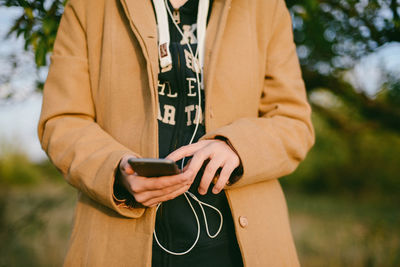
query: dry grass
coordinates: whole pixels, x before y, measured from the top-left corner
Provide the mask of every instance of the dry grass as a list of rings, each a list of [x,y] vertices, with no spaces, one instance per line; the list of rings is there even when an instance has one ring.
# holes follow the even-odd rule
[[[287,193],[293,231],[301,262],[303,266],[400,266],[400,215],[399,208],[393,203],[385,203],[381,201],[357,201],[348,198],[327,196],[319,197]],[[19,187],[2,188],[0,203],[0,266],[61,266],[66,247],[71,225],[75,200],[75,191],[64,183],[45,182],[28,187]]]
[[[57,183],[50,183],[27,187],[8,188],[7,190],[1,190],[0,211],[0,225],[1,223],[0,236],[1,240],[0,247],[0,266],[62,266],[62,262],[65,252],[72,221],[74,202],[75,204],[75,190],[66,185]]]
[[[310,196],[288,193],[288,201],[291,217],[292,227],[302,265],[307,267],[318,266],[400,266],[400,209],[396,203],[379,200],[358,200],[341,197],[327,196]]]

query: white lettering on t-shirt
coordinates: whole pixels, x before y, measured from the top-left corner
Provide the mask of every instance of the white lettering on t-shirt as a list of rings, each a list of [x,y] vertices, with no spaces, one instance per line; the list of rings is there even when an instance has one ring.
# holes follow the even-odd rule
[[[195,118],[193,122],[195,124],[197,124],[197,120],[198,121],[199,121],[198,123],[201,124],[203,123],[203,119],[202,108],[197,105],[195,106],[196,110],[196,114]]]
[[[164,115],[162,121],[164,123],[172,125],[175,125],[175,111],[176,111],[174,106],[169,105],[165,104],[167,105],[164,105]]]
[[[185,111],[187,114],[187,126],[190,126],[192,124],[191,119],[191,111],[195,110],[194,109],[194,105],[190,105],[185,107]]]
[[[188,96],[196,96],[196,91],[193,92],[192,89],[196,88],[195,87],[192,83],[192,82],[196,82],[196,79],[194,78],[186,78],[186,79],[188,82],[188,87],[189,91],[187,95]]]
[[[180,42],[181,46],[182,45],[186,44],[186,39],[188,40],[190,44],[196,44],[197,42],[197,40],[195,36],[194,32],[197,28],[197,24],[193,24],[191,25],[184,25],[182,26],[183,32],[183,36]]]
[[[184,50],[186,65],[187,68],[193,70],[191,71],[196,72],[195,67],[195,60],[194,62],[193,57],[189,50],[184,49]]]
[[[189,126],[197,123],[197,120],[199,120],[199,124],[203,124],[203,117],[202,109],[197,105],[189,105],[185,107],[185,111],[187,115],[187,121],[186,125]],[[192,110],[193,112],[196,108],[195,117],[193,121],[192,120]]]
[[[179,95],[178,94],[176,91],[173,95],[172,92],[172,90],[169,82],[162,83],[162,85],[158,80],[159,95],[165,95],[165,88],[168,87],[168,92],[167,97],[174,98],[175,98]]]

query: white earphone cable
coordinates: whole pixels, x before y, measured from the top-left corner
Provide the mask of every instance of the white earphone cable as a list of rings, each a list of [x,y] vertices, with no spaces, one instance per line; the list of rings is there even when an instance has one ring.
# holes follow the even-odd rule
[[[179,33],[181,34],[191,54],[196,75],[198,98],[198,108],[195,117],[195,129],[190,140],[189,145],[193,142],[199,126],[202,114],[201,103],[201,88],[204,88],[202,76],[200,81],[200,75],[203,71],[205,35],[207,15],[208,14],[209,0],[200,0],[199,4],[197,24],[198,42],[195,55],[193,52],[187,36],[182,31],[174,20],[173,15],[168,5],[167,0],[164,0],[164,5],[162,8],[162,0],[152,0],[157,8],[155,8],[157,15],[159,35],[165,37],[165,31],[168,31],[168,37],[169,35],[169,31],[168,27],[165,27],[165,23],[168,25],[168,19],[165,21],[166,16],[164,12],[167,11]],[[184,195],[191,208],[196,219],[198,229],[196,239],[188,250],[181,252],[173,252],[162,246],[157,237],[156,229],[154,229],[154,236],[157,243],[160,247],[162,249],[168,253],[174,255],[183,255],[189,253],[194,248],[198,241],[200,236],[200,222],[197,214],[191,202],[188,197],[188,195],[199,204],[203,214],[207,235],[211,238],[215,238],[221,231],[223,224],[223,215],[217,208],[198,199],[193,193],[186,191]],[[219,214],[221,220],[220,225],[217,231],[214,235],[211,235],[209,229],[206,214],[203,205],[213,209]],[[182,160],[181,169],[183,169],[186,156]],[[162,203],[157,204],[156,212],[157,212]],[[160,12],[164,14],[157,14]],[[169,43],[169,36],[168,38],[168,45]],[[172,59],[170,63],[172,65]]]

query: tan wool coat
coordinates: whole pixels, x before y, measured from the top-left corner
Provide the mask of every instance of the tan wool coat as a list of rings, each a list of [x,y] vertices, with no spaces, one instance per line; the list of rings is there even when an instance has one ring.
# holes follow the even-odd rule
[[[45,84],[42,110],[38,130],[42,146],[55,166],[62,172],[67,182],[79,190],[69,247],[65,260],[65,266],[151,266],[152,236],[155,223],[155,208],[145,208],[141,206],[125,206],[113,200],[115,172],[122,156],[133,153],[139,157],[158,157],[158,96],[157,91],[158,63],[157,30],[155,17],[150,0],[70,0],[66,6],[57,35],[48,76]],[[209,139],[219,136],[227,138],[240,157],[243,167],[243,174],[237,182],[225,188],[235,226],[237,238],[245,266],[299,266],[289,223],[285,199],[277,178],[291,173],[305,156],[315,140],[310,118],[310,107],[307,101],[292,35],[290,15],[283,0],[214,0],[207,30],[205,57],[205,117],[206,135],[201,139]]]

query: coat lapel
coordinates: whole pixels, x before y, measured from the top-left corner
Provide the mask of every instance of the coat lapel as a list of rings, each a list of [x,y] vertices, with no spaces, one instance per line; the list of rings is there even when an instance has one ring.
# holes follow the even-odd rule
[[[158,64],[157,34],[157,27],[154,13],[152,5],[151,0],[120,0],[121,3],[126,16],[130,22],[130,26],[132,30],[139,42],[141,46],[144,55],[146,59],[148,64],[150,64],[152,72],[152,78],[154,83],[157,84]]]
[[[213,130],[211,105],[213,98],[213,83],[216,71],[215,72],[215,68],[224,31],[226,24],[231,3],[231,0],[214,0],[213,3],[212,10],[209,23],[208,23],[205,48],[204,74],[205,98],[205,120],[206,132]]]
[[[158,157],[158,137],[157,110],[158,96],[157,92],[158,74],[159,69],[158,64],[157,26],[151,0],[119,0],[121,4],[126,17],[129,21],[129,25],[140,45],[144,57],[147,63],[146,67],[149,84],[151,99],[151,109],[153,113],[149,116],[154,118],[153,120],[149,120],[147,127],[150,139],[152,139],[154,145],[150,148],[144,144],[143,146],[150,149],[149,157]],[[155,209],[151,210],[154,214]]]
[[[206,40],[205,49],[204,78],[206,91],[209,91],[211,86],[211,81],[213,74],[213,70],[217,57],[222,37],[228,16],[228,12],[230,8],[231,0],[214,0],[211,14],[207,28]]]

